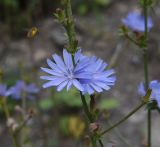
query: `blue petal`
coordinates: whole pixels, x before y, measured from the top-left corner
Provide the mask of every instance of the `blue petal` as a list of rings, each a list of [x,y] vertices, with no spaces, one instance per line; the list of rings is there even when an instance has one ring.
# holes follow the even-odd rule
[[[149,88],[153,89],[151,88],[155,88],[159,85],[157,80],[154,80],[150,82],[149,87]]]
[[[57,65],[62,71],[66,73],[67,72],[66,67],[62,59],[61,60],[61,56],[60,58],[57,54],[53,54],[55,55],[52,55],[54,60],[55,60],[55,61]]]
[[[62,73],[58,73],[51,69],[41,67],[42,70],[49,74],[57,76],[64,76],[64,74]]]
[[[115,74],[115,71],[112,69],[105,71],[104,73],[106,77],[111,76],[109,75]]]
[[[43,83],[43,88],[47,88],[53,86],[57,86],[66,80],[65,78],[55,78],[55,79],[51,81],[44,84]]]
[[[67,91],[71,89],[72,85],[72,81],[69,81],[67,85]]]
[[[77,63],[76,68],[75,66],[74,72],[81,72],[82,71],[90,65],[89,58],[86,58]]]
[[[90,74],[86,72],[80,72],[82,73],[77,73],[75,76],[75,78],[82,79],[91,79],[92,78],[91,74]]]
[[[62,70],[59,69],[55,63],[54,63],[49,59],[47,59],[47,64],[55,71],[59,73],[63,73]]]
[[[105,83],[99,82],[95,82],[95,86],[96,85],[106,90],[109,90],[111,88]]]
[[[69,71],[73,70],[73,63],[71,54],[69,54],[64,48],[63,53],[64,61],[66,65],[68,68],[69,69],[71,70]]]
[[[68,81],[64,81],[64,82],[60,84],[57,88],[57,91],[59,91],[63,90],[66,85],[67,85]]]
[[[87,84],[86,87],[87,91],[89,95],[93,94],[94,92],[93,88],[91,87]]]
[[[76,65],[77,63],[81,57],[82,55],[81,53],[81,49],[80,49],[75,53],[74,57],[74,61]]]
[[[116,81],[116,77],[114,76],[110,77],[109,77],[104,80],[107,82],[115,82]]]
[[[47,80],[53,80],[58,77],[52,76],[40,76],[40,79]]]
[[[104,61],[103,63],[99,69],[99,71],[103,72],[102,71],[107,67],[107,65]]]
[[[73,84],[78,90],[83,91],[84,91],[84,89],[80,82],[79,81],[74,79],[73,81],[72,79]]]
[[[89,84],[98,92],[102,92],[103,90],[98,86],[94,84]]]

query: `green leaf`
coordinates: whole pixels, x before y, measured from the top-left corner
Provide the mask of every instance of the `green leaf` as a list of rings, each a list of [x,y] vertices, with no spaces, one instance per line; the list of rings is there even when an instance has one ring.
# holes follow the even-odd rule
[[[39,102],[39,107],[43,110],[48,110],[52,108],[53,108],[54,104],[52,100],[49,98],[43,98],[45,99],[41,99]]]
[[[98,105],[100,109],[110,109],[117,108],[119,106],[119,102],[116,100],[112,98],[113,99],[104,99],[100,101]]]
[[[108,5],[111,1],[112,0],[96,0],[96,3],[103,6],[104,5]]]
[[[73,107],[81,107],[82,105],[82,104],[80,96],[79,91],[75,90],[77,89],[72,88],[68,93],[66,90],[61,91],[60,93],[56,92],[54,96],[54,101],[55,99],[56,103],[61,104],[68,105],[66,106]],[[87,102],[89,102],[90,99],[86,97]]]

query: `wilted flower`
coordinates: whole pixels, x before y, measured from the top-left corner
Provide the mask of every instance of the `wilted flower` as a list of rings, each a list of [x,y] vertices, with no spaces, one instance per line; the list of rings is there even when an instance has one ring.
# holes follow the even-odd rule
[[[10,95],[11,93],[11,91],[6,88],[8,87],[4,84],[0,84],[0,97],[6,97]]]
[[[51,76],[41,76],[41,79],[48,80],[50,81],[46,83],[42,86],[46,88],[53,86],[58,86],[56,90],[61,91],[66,86],[68,91],[73,85],[77,88],[77,89],[81,91],[85,94],[86,93],[93,94],[94,92],[95,91],[100,92],[104,91],[101,89],[106,89],[106,90],[110,89],[110,85],[114,85],[115,79],[116,78],[111,75],[114,74],[114,70],[103,70],[105,69],[107,64],[102,61],[101,59],[97,59],[96,57],[88,57],[81,54],[81,50],[79,50],[75,53],[74,57],[64,49],[63,52],[63,56],[64,60],[60,59],[62,58],[55,54],[53,56],[54,62],[47,58],[47,62],[50,68],[40,68]]]
[[[153,101],[153,100],[157,102],[158,107],[160,108],[160,82],[156,81],[158,80],[154,80],[150,82],[149,85],[149,89],[151,89],[152,90],[150,98],[151,101]],[[145,96],[146,92],[144,85],[145,84],[141,82],[138,88],[138,91],[141,96]]]
[[[122,19],[123,24],[128,27],[134,31],[143,32],[145,31],[145,27],[144,22],[145,21],[144,17],[140,12],[136,11],[131,11],[133,12],[129,12],[129,13],[126,17]],[[150,30],[153,26],[153,22],[151,18],[152,17],[148,17],[147,21],[148,20],[147,24],[148,22],[147,26],[148,24],[148,31],[150,31]]]
[[[12,87],[10,89],[12,97],[16,99],[20,99],[21,98],[23,93],[26,93],[28,96],[28,98],[32,98],[32,94],[35,94],[39,92],[39,90],[36,86],[36,85],[32,83],[28,85],[24,82],[24,81],[21,80],[17,81],[15,85]]]

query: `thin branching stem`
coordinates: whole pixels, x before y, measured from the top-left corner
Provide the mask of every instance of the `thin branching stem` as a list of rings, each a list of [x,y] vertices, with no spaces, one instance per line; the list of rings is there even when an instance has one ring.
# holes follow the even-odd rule
[[[127,115],[124,117],[119,121],[104,131],[99,135],[102,136],[113,129],[118,126],[124,122],[136,112],[145,105],[145,102],[143,102],[139,105]]]

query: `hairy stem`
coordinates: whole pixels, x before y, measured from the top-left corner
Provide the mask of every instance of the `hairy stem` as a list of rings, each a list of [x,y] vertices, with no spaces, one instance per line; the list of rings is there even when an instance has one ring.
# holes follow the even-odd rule
[[[72,13],[71,0],[65,0],[65,6],[64,4],[65,8],[65,12],[66,18],[65,30],[66,28],[69,44],[69,49],[68,49],[70,52],[75,53],[76,49],[77,51],[76,40],[76,35],[74,25]]]

